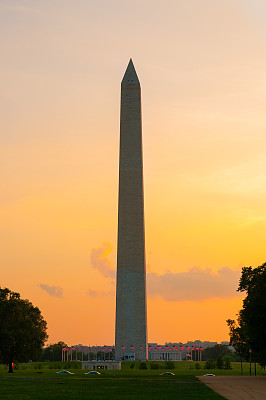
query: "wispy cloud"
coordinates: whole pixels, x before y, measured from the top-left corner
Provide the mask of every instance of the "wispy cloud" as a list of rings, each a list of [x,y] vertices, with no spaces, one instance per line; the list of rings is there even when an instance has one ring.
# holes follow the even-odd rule
[[[176,273],[170,272],[161,275],[154,273],[149,273],[147,276],[148,295],[152,296],[157,295],[161,296],[167,301],[193,301],[204,300],[210,298],[225,298],[232,297],[237,295],[236,289],[237,289],[241,270],[234,270],[227,267],[222,268],[216,272],[213,272],[209,269],[200,269],[199,267],[195,267],[185,272]]]
[[[264,223],[265,221],[265,217],[257,216],[249,216],[244,219],[237,225],[236,224],[235,229],[242,229],[242,228],[250,226],[255,224]]]
[[[237,194],[248,194],[248,195],[256,193],[261,195],[266,193],[266,183],[265,162],[266,154],[258,157],[254,160],[238,165],[229,167],[212,173],[206,177],[205,182],[208,188],[214,189],[220,192],[227,192]]]
[[[16,12],[22,12],[24,13],[35,12],[36,10],[37,9],[32,7],[26,6],[18,2],[16,3],[11,4],[7,2],[2,2],[4,3],[0,4],[0,8],[7,11]]]
[[[105,292],[103,291],[97,291],[89,289],[87,292],[87,295],[91,297],[97,298],[111,296],[113,297],[115,295],[114,291]]]
[[[116,272],[116,271],[113,267],[110,260],[107,257],[108,255],[113,249],[112,245],[108,242],[104,242],[102,247],[94,249],[93,250],[92,248],[90,262],[91,260],[91,266],[99,271],[104,277],[109,278],[115,278]]]
[[[61,298],[63,297],[63,289],[60,287],[52,286],[45,284],[40,284],[41,289],[42,289],[47,292],[50,296]]]

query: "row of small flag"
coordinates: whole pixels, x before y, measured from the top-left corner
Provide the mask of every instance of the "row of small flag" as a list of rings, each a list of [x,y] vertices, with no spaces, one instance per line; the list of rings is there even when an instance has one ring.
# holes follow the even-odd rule
[[[201,351],[205,350],[201,347],[192,347],[188,346],[184,347],[185,346],[176,347],[178,346],[173,346],[173,348],[166,346],[165,348],[161,346],[157,346],[154,350],[157,351],[161,350],[162,351],[174,351],[172,350],[179,351]],[[149,346],[148,349],[149,351],[153,350],[154,349],[153,348]]]
[[[66,352],[71,351],[76,351],[74,350],[78,351],[78,348],[74,346],[70,347],[63,347],[62,350],[63,352],[68,351]]]
[[[179,351],[202,351],[205,350],[201,347],[195,347],[188,346],[184,347],[184,346],[177,347],[175,344],[172,348],[168,346],[163,347],[159,345],[160,346],[155,347],[154,351],[160,351],[158,350],[167,351],[165,350],[172,351],[174,350]],[[152,346],[148,346],[148,351],[149,351],[153,350]],[[135,349],[135,348],[132,344],[130,347],[131,349]],[[122,345],[122,347],[123,351],[126,347]],[[139,346],[140,349],[144,349],[143,346]]]
[[[64,347],[63,346],[62,351],[85,351],[86,347],[82,346],[83,347],[77,346],[73,346],[71,347]],[[106,352],[104,351],[108,351],[110,352],[116,349],[114,348],[116,347],[110,348],[106,347],[108,346],[101,347],[97,347],[96,345],[96,350]],[[91,349],[90,346],[88,349],[90,353]]]
[[[201,351],[205,350],[201,347],[179,346],[174,345],[173,348],[172,348],[168,346],[163,347],[159,345],[160,346],[155,347],[154,351],[160,351],[158,350],[167,351],[165,350],[172,351],[174,350],[179,351]],[[62,351],[84,351],[86,347],[71,346],[73,347],[64,347],[63,346]],[[96,346],[96,350],[99,349],[99,351],[103,351],[103,352],[107,351],[111,352],[115,350],[115,347],[109,348],[106,347],[108,346],[100,347]],[[148,351],[152,351],[153,350],[152,346],[148,346]],[[123,351],[127,348],[123,344],[121,347]],[[138,349],[143,350],[144,348],[141,344]],[[132,345],[130,347],[133,351],[136,347]],[[91,349],[89,346],[88,350],[91,351]]]

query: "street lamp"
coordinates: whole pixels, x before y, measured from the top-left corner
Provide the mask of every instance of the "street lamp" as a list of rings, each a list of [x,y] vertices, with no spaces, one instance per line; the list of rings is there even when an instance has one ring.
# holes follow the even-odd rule
[[[249,373],[251,377],[251,357],[252,349],[249,349],[249,362],[250,364]]]

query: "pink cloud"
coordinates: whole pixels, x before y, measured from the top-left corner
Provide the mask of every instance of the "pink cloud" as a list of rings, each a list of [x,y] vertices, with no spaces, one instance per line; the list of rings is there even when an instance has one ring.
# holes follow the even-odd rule
[[[188,301],[203,300],[209,298],[226,298],[240,295],[236,292],[241,272],[240,270],[233,270],[228,267],[224,267],[213,273],[210,269],[200,269],[199,267],[195,267],[185,272],[176,273],[170,272],[161,275],[154,273],[147,273],[147,279],[148,295],[151,296],[158,295],[162,297],[167,301]]]

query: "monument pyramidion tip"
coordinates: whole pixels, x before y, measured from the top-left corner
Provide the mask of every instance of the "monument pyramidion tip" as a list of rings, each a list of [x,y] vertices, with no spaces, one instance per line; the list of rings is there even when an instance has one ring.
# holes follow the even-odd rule
[[[139,81],[133,62],[131,58],[130,60],[126,70],[123,78],[122,83],[139,83]]]

